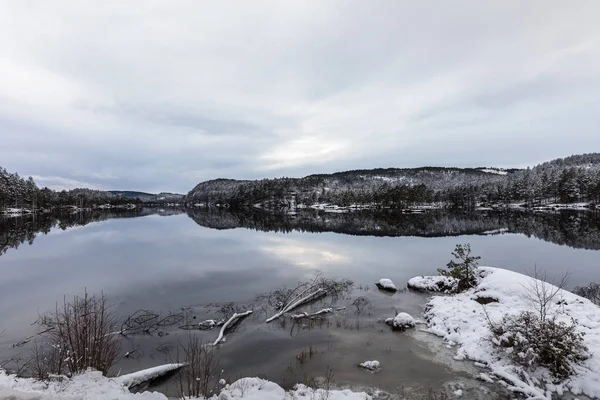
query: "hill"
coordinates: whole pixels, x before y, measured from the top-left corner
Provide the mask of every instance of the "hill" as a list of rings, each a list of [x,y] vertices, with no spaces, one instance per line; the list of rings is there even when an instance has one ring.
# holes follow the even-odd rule
[[[245,180],[219,179],[203,182],[197,185],[183,199],[187,204],[228,206],[232,208],[249,207],[258,207],[270,209],[290,209],[312,207],[317,208],[321,205],[344,207],[380,207],[401,208],[434,203],[457,207],[471,207],[483,203],[498,203],[525,202],[530,205],[555,203],[592,202],[600,202],[600,153],[591,153],[553,160],[524,170],[488,167],[470,168],[439,167],[366,169],[311,175],[301,178],[280,178],[249,181]]]

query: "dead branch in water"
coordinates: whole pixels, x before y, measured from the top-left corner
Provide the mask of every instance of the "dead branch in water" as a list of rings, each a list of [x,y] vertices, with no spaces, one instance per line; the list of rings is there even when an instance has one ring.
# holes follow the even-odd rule
[[[217,345],[223,340],[224,334],[227,330],[232,328],[235,324],[239,322],[244,318],[253,313],[252,309],[243,313],[238,314],[238,313],[233,314],[233,315],[222,327],[220,331],[219,335],[213,344],[213,347]]]
[[[266,298],[269,304],[278,310],[275,314],[266,320],[267,323],[271,322],[289,312],[302,305],[309,303],[327,296],[337,297],[349,290],[354,282],[347,280],[337,281],[333,279],[324,278],[318,273],[312,280],[300,283],[293,289],[282,288],[274,291],[267,295],[260,296],[256,299]]]

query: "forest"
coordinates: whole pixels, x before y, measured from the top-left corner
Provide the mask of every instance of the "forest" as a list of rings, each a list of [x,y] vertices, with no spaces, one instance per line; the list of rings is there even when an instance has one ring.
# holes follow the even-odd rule
[[[286,210],[325,204],[343,207],[364,206],[371,208],[392,208],[405,209],[420,205],[435,204],[440,207],[470,209],[480,206],[490,206],[516,204],[526,207],[554,204],[583,203],[593,209],[600,201],[600,153],[591,153],[553,160],[527,169],[466,168],[427,167],[407,169],[395,168],[347,171],[330,174],[311,175],[303,178],[279,178],[250,181],[246,180],[217,179],[200,183],[185,196],[168,193],[152,194],[137,192],[102,191],[82,188],[58,191],[47,188],[39,188],[32,177],[25,179],[0,167],[0,210],[9,208],[37,210],[67,207],[92,208],[101,205],[146,204],[184,201],[187,205],[223,206],[233,209],[242,209],[256,206],[272,210]]]
[[[33,210],[61,208],[66,207],[89,208],[108,204],[114,206],[130,204],[153,203],[158,204],[168,202],[179,201],[183,195],[168,193],[153,194],[127,191],[105,191],[82,188],[78,188],[70,190],[55,191],[46,187],[40,189],[32,177],[26,178],[20,177],[18,173],[10,173],[0,166],[0,211],[8,208]]]
[[[519,203],[527,207],[544,204],[585,202],[593,206],[600,202],[600,154],[594,153],[558,159],[538,165],[532,168],[504,170],[493,168],[457,168],[427,167],[411,169],[382,169],[349,171],[326,175],[313,175],[302,178],[284,178],[243,181],[228,179],[218,179],[200,183],[184,199],[189,204],[218,205],[236,208],[259,206],[269,209],[295,208],[299,205],[331,204],[343,207],[353,205],[372,205],[388,208],[408,208],[412,206],[436,203],[453,208],[474,208],[479,205]]]

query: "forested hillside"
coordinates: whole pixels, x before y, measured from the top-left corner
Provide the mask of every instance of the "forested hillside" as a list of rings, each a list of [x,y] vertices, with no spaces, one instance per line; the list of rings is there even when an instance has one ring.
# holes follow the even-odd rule
[[[84,208],[108,204],[117,205],[147,202],[160,202],[178,201],[184,196],[170,193],[162,193],[158,195],[138,192],[103,191],[81,188],[65,191],[55,191],[48,188],[39,188],[31,176],[26,179],[21,177],[16,173],[10,173],[0,166],[0,210],[11,208],[32,210],[66,206],[73,206]]]
[[[600,153],[573,156],[548,162],[523,170],[505,170],[493,168],[452,168],[428,167],[409,169],[381,169],[348,171],[331,174],[312,175],[302,178],[284,178],[243,181],[220,179],[200,183],[184,198],[188,204],[221,205],[236,208],[259,206],[270,209],[308,207],[317,204],[327,204],[340,206],[363,205],[402,208],[425,204],[440,203],[450,207],[470,208],[482,203],[505,204],[519,202],[529,205],[556,203],[589,202],[600,203]]]

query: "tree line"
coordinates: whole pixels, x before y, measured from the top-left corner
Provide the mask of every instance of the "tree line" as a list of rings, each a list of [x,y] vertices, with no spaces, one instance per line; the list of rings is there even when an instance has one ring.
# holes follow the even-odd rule
[[[138,199],[134,199],[104,191],[81,188],[69,190],[56,191],[46,187],[39,188],[32,177],[27,178],[27,179],[20,177],[18,173],[10,173],[0,166],[0,210],[8,208],[23,208],[32,210],[69,206],[76,206],[81,208],[92,207],[104,204],[119,205],[132,203],[136,204],[142,202]]]
[[[196,186],[186,197],[186,203],[218,204],[233,208],[244,208],[255,205],[270,209],[292,208],[300,203],[307,206],[326,203],[340,206],[363,205],[372,205],[389,208],[408,208],[417,204],[443,203],[449,207],[470,209],[480,204],[506,204],[516,202],[528,206],[556,203],[572,203],[577,202],[600,203],[600,154],[585,154],[556,160],[522,170],[469,169],[429,167],[410,169],[382,169],[349,171],[326,175],[313,175],[302,178],[284,178],[241,181],[222,179],[204,182]]]

